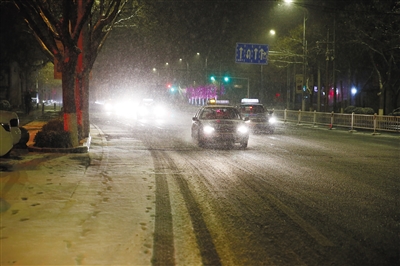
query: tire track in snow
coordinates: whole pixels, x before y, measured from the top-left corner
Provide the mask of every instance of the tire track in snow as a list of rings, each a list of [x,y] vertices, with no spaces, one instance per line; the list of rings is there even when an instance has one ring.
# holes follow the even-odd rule
[[[168,186],[166,176],[171,175],[176,183],[178,184],[180,191],[185,201],[186,207],[189,213],[197,243],[201,256],[203,265],[221,265],[220,257],[217,252],[211,235],[204,220],[201,210],[192,193],[185,179],[179,174],[179,170],[172,159],[163,151],[158,151],[152,150],[151,152],[154,160],[156,175],[156,215],[155,230],[154,261],[158,262],[164,265],[169,264],[165,261],[160,261],[169,259],[172,263],[174,258],[161,257],[159,258],[157,254],[163,252],[156,249],[165,247],[167,241],[171,242],[170,245],[173,245],[172,225],[171,207],[169,201]],[[157,223],[165,216],[170,216],[171,220],[166,222],[171,223],[170,228],[158,228]],[[170,239],[161,239],[157,240],[156,236],[163,233],[157,230],[166,230],[170,230],[171,235]],[[158,202],[168,200],[169,207],[161,209]],[[165,241],[165,243],[157,243],[157,241]],[[171,172],[168,173],[166,169]],[[155,265],[159,265],[156,262]]]
[[[172,221],[172,216],[169,193],[168,185],[166,177],[165,169],[169,169],[165,165],[165,163],[156,151],[152,150],[150,151],[154,161],[155,175],[156,189],[155,218],[154,241],[152,264],[155,265],[175,265],[174,252],[173,226]]]

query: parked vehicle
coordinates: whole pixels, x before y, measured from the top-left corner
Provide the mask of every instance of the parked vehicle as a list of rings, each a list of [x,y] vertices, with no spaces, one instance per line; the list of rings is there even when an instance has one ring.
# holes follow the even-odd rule
[[[9,111],[0,110],[0,123],[3,123],[9,125],[10,129],[10,133],[11,133],[13,141],[13,145],[17,144],[20,141],[21,137],[21,131],[19,127],[19,118],[17,114],[15,112]]]
[[[390,113],[389,112],[389,116],[400,116],[400,107],[399,107],[395,109]]]
[[[0,156],[2,157],[8,155],[11,150],[13,147],[13,138],[11,133],[9,124],[5,123],[0,123]]]

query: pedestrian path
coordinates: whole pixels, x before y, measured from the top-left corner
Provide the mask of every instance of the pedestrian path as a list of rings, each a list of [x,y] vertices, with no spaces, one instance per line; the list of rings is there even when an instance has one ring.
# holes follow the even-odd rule
[[[106,165],[112,158],[104,133],[94,125],[91,125],[92,147],[89,152],[80,154],[62,153],[30,152],[26,150],[18,150],[9,158],[0,161],[0,165],[5,166],[5,170],[0,172],[1,195],[0,200],[1,214],[0,265],[81,265],[86,264],[95,265],[151,265],[154,210],[154,183],[151,177],[155,172],[147,167],[152,159],[147,150],[138,151],[135,155],[137,159],[130,163],[129,175],[117,174],[116,170],[126,171],[118,165],[111,172]],[[34,120],[25,125],[32,130],[40,127],[44,122]]]

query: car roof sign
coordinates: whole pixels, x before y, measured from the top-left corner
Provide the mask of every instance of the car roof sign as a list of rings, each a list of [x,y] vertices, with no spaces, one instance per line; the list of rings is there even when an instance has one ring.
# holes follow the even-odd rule
[[[229,100],[223,100],[209,99],[207,103],[209,105],[229,105],[230,101],[229,103]]]
[[[255,104],[253,103],[259,103],[259,99],[253,99],[247,98],[243,98],[241,101],[242,105],[244,103],[250,104],[251,103]]]

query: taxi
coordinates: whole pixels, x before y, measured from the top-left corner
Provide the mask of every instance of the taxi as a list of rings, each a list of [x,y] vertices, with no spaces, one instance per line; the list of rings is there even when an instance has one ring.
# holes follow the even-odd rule
[[[249,129],[246,123],[248,119],[242,117],[239,111],[236,107],[229,105],[229,101],[218,100],[220,101],[210,100],[207,105],[200,108],[192,118],[191,135],[192,138],[201,148],[207,144],[222,144],[232,146],[238,143],[242,149],[248,147],[249,133]]]
[[[245,98],[241,100],[241,104],[238,108],[240,112],[243,117],[247,117],[249,120],[249,126],[250,130],[254,133],[273,133],[275,129],[276,119],[273,115],[273,111],[271,112],[265,109],[263,105],[259,101],[258,99],[253,99]]]

